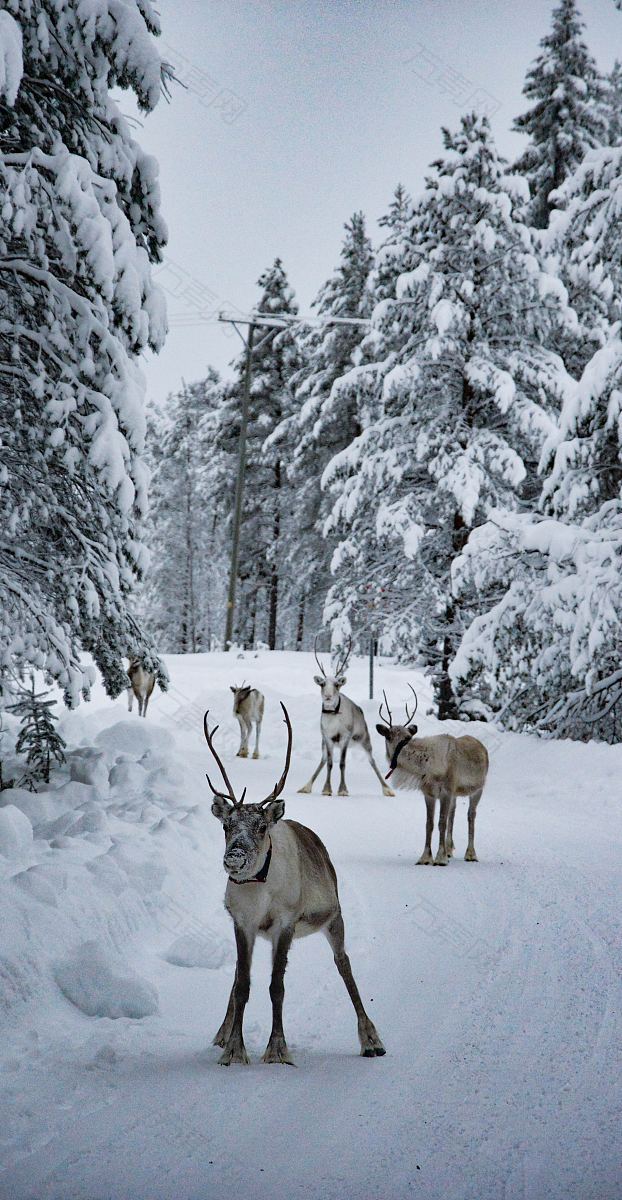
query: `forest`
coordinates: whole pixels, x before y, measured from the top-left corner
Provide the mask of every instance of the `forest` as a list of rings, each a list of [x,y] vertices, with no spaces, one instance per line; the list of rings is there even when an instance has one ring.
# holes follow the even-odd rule
[[[259,326],[254,351],[234,641],[244,646],[309,650],[321,629],[339,646],[350,635],[363,653],[373,637],[384,652],[425,668],[433,680],[438,716],[496,719],[508,728],[618,741],[622,727],[622,670],[619,663],[622,557],[621,494],[622,381],[620,216],[622,208],[622,65],[603,77],[590,53],[575,0],[564,0],[553,11],[550,28],[524,82],[525,107],[513,125],[525,138],[524,153],[512,164],[499,156],[486,115],[466,114],[457,127],[439,131],[439,154],[425,179],[398,183],[381,222],[383,241],[372,246],[362,211],[345,221],[340,261],[314,300],[312,321],[300,320],[294,290],[280,259],[268,266],[258,281],[256,314],[284,317],[281,327]],[[146,536],[153,562],[138,598],[144,625],[162,650],[183,653],[223,646],[245,354],[241,348],[233,379],[220,379],[214,370],[150,410],[146,451],[153,476]]]

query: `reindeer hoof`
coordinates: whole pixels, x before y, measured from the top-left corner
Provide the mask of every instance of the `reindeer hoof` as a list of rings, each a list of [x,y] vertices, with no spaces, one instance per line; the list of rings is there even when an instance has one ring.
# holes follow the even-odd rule
[[[340,787],[338,791],[338,795],[341,796],[349,796],[349,793],[346,787]]]
[[[218,1061],[219,1065],[228,1066],[232,1064],[249,1065],[250,1063],[247,1053],[243,1044],[241,1045],[227,1046]]]
[[[298,789],[298,794],[310,794],[312,790],[311,785],[308,784]]]
[[[254,751],[253,755],[253,759],[259,759],[260,756],[258,751]]]
[[[446,854],[441,856],[437,855],[434,860],[433,865],[445,866],[449,864],[449,859]]]
[[[383,787],[382,792],[383,790],[383,795],[387,797],[394,797],[395,793],[391,788],[387,787]]]
[[[383,1056],[386,1052],[381,1040],[373,1024],[369,1021],[368,1027],[366,1031],[361,1037],[361,1056],[368,1057]]]
[[[464,860],[467,861],[475,862],[479,861],[475,852],[475,850],[471,850],[467,849],[465,853]]]
[[[247,758],[248,756],[248,751],[245,749],[243,749],[238,752],[238,756],[243,758]]]
[[[289,1051],[284,1038],[270,1039],[261,1062],[268,1064],[281,1064],[296,1067],[296,1065],[291,1058]]]
[[[326,796],[332,796],[332,789],[329,787],[325,786],[322,790],[322,794]]]
[[[433,860],[431,854],[423,854],[417,862],[416,865],[433,865]]]

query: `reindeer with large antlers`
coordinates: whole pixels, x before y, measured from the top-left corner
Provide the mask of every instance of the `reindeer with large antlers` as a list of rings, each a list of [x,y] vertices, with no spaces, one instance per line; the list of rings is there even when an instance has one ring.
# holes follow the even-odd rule
[[[268,797],[259,803],[244,804],[246,788],[238,800],[213,742],[217,727],[209,731],[205,713],[204,730],[209,749],[219,768],[226,791],[220,791],[207,779],[213,794],[212,813],[221,821],[225,834],[224,866],[229,878],[225,894],[225,906],[234,923],[237,952],[236,972],[224,1020],[213,1041],[223,1049],[220,1064],[249,1063],[243,1039],[243,1017],[250,990],[250,969],[256,935],[271,940],[273,964],[270,991],[272,1006],[272,1029],[263,1062],[292,1064],[283,1029],[284,975],[292,939],[320,931],[325,934],[357,1015],[361,1055],[368,1057],[385,1054],[384,1047],[363,1005],[344,946],[344,925],[339,901],[336,875],[326,849],[314,832],[294,821],[283,819],[284,802],[279,798],[284,788],[291,760],[292,732],[288,712],[281,703],[289,736],[284,771]]]
[[[352,644],[350,639],[347,649],[339,658],[333,675],[328,675],[318,657],[316,636],[314,652],[317,665],[321,674],[314,676],[314,680],[321,690],[322,701],[321,720],[322,756],[318,766],[307,783],[298,790],[302,793],[310,793],[314,782],[326,763],[327,771],[323,794],[332,796],[331,777],[334,750],[339,750],[340,782],[338,792],[339,796],[348,796],[345,776],[346,758],[350,744],[359,745],[365,753],[371,767],[379,781],[385,796],[393,796],[394,792],[387,785],[374,759],[369,731],[361,708],[340,691],[346,682],[345,670],[351,653]]]
[[[392,716],[385,693],[383,693],[387,716],[383,716],[383,705],[378,709],[382,723],[376,726],[378,732],[384,736],[390,776],[398,788],[415,788],[423,792],[426,804],[426,840],[424,850],[416,865],[447,865],[454,849],[453,830],[457,796],[469,795],[468,824],[468,844],[465,856],[465,861],[477,861],[474,843],[474,836],[476,812],[486,779],[489,762],[487,750],[480,741],[468,735],[456,738],[446,733],[417,739],[417,725],[413,723],[417,705],[416,692],[408,684],[415,697],[415,708],[411,714],[406,704],[406,720],[404,725],[393,725]],[[433,860],[431,843],[437,798],[440,802],[438,829],[439,833],[438,852]]]

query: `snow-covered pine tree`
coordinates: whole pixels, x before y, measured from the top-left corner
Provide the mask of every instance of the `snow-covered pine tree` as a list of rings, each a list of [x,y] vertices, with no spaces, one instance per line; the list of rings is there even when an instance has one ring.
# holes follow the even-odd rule
[[[579,326],[560,340],[559,347],[570,372],[578,379],[595,351],[609,340],[612,325],[622,318],[622,240],[620,236],[622,204],[622,144],[615,146],[598,148],[587,153],[583,161],[552,198],[559,208],[552,214],[550,227],[543,239],[545,247],[554,254],[557,270],[568,291],[571,303],[578,316]]]
[[[453,668],[462,680],[468,679],[512,727],[541,726],[562,735],[618,740],[622,733],[622,673],[619,668],[620,616],[622,609],[622,343],[620,334],[622,311],[622,146],[592,150],[557,195],[565,208],[552,217],[550,236],[575,296],[582,327],[591,330],[599,347],[585,366],[578,385],[569,386],[557,430],[541,457],[544,480],[540,505],[543,516],[496,514],[495,523],[477,530],[456,567],[456,582],[488,595],[491,607],[468,630]]]
[[[456,135],[444,130],[445,158],[435,163],[412,228],[420,246],[411,253],[419,265],[398,280],[396,301],[383,300],[372,320],[387,331],[388,354],[372,365],[357,368],[332,389],[355,386],[372,417],[350,447],[332,460],[324,474],[335,501],[330,523],[342,538],[332,561],[336,579],[326,611],[333,622],[360,621],[368,589],[383,589],[382,634],[405,656],[420,653],[434,673],[439,715],[445,719],[458,711],[448,671],[466,616],[451,589],[451,565],[471,533],[497,506],[513,510],[533,495],[537,464],[543,442],[552,432],[566,374],[558,357],[547,350],[546,335],[564,316],[564,288],[540,270],[523,216],[527,190],[524,179],[508,176],[495,148],[486,117],[465,116]]]
[[[214,429],[222,396],[222,385],[216,371],[210,370],[206,379],[183,387],[176,395],[170,396],[163,411],[153,409],[149,416],[147,443],[149,464],[152,470],[147,538],[151,559],[141,591],[140,609],[146,627],[164,652],[193,653],[209,648],[214,635],[221,636],[220,619],[224,607],[223,512],[214,480],[217,464],[213,445]]]
[[[64,750],[67,745],[56,728],[58,717],[55,711],[57,701],[49,698],[50,692],[36,692],[34,674],[30,681],[30,688],[23,690],[19,699],[6,708],[19,719],[20,725],[16,743],[16,754],[25,756],[28,769],[25,782],[33,791],[37,779],[49,784],[52,761],[62,764],[65,760]]]
[[[322,472],[328,461],[361,431],[352,397],[332,398],[332,386],[355,362],[357,350],[366,331],[366,325],[322,323],[318,326],[305,327],[297,337],[302,365],[292,380],[295,402],[291,414],[277,427],[272,441],[289,460],[288,477],[292,492],[291,516],[284,529],[292,603],[296,611],[295,645],[301,647],[306,626],[310,635],[316,631],[330,582],[330,559],[334,545],[323,534],[323,525],[328,509],[320,487]],[[321,322],[330,316],[366,319],[371,310],[368,280],[372,262],[372,247],[366,232],[364,214],[358,211],[346,224],[339,265],[320,290],[312,306]]]
[[[375,304],[388,297],[394,298],[396,278],[404,271],[403,260],[408,244],[413,217],[413,200],[400,182],[396,188],[388,210],[379,220],[379,226],[386,231],[383,240],[374,255],[374,262],[370,282],[370,286]]]
[[[145,508],[147,476],[141,460],[144,436],[143,381],[135,360],[144,347],[160,348],[165,332],[164,303],[150,276],[150,262],[158,260],[166,232],[160,214],[156,163],[135,142],[110,89],[131,88],[145,113],[154,108],[167,75],[154,46],[159,21],[149,0],[65,0],[33,7],[29,0],[15,0],[0,13],[2,143],[0,157],[0,539],[0,662],[33,663],[58,680],[71,704],[91,682],[92,669],[81,665],[80,652],[90,650],[112,694],[126,686],[121,659],[130,644],[151,652],[129,609],[130,590],[146,559],[139,537],[139,520]]]
[[[239,571],[234,638],[248,645],[262,639],[272,650],[276,647],[283,560],[283,526],[290,504],[286,467],[280,447],[270,444],[271,434],[293,409],[291,379],[298,366],[299,359],[294,331],[286,328],[259,326],[255,335],[247,444],[247,461],[239,561]],[[232,511],[240,424],[241,400],[246,358],[244,354],[239,358],[236,383],[226,388],[219,414],[217,442],[219,452],[229,456],[230,470],[228,485]],[[262,291],[254,312],[268,314],[297,314],[297,305],[281,261],[278,257],[257,282]]]
[[[570,392],[562,412],[561,437],[544,489],[543,505],[552,516],[496,514],[494,523],[477,529],[456,566],[456,583],[488,593],[493,605],[468,629],[453,666],[456,677],[471,682],[510,728],[545,728],[560,736],[618,741],[622,738],[622,669],[620,665],[620,614],[622,610],[622,343],[618,326],[608,343],[593,356],[574,392]]]
[[[541,52],[527,73],[523,93],[532,104],[529,110],[514,120],[514,129],[529,136],[529,145],[513,168],[523,174],[528,181],[531,193],[530,220],[536,228],[546,228],[552,206],[550,196],[578,166],[588,149],[608,142],[607,124],[603,112],[604,89],[602,79],[582,37],[584,26],[575,0],[560,0],[552,15],[552,30],[540,42]]]

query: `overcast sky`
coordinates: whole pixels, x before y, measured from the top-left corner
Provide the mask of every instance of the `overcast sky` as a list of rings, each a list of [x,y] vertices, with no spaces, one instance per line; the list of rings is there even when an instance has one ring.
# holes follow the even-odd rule
[[[525,141],[509,131],[512,119],[526,107],[521,92],[526,71],[550,25],[550,0],[310,0],[161,0],[162,48],[186,87],[174,87],[170,105],[162,102],[136,133],[143,146],[159,159],[164,211],[170,235],[165,264],[157,272],[167,291],[171,329],[163,353],[144,362],[150,398],[161,401],[182,382],[202,377],[211,363],[224,373],[239,344],[236,334],[213,319],[219,308],[247,311],[257,299],[256,278],[280,255],[303,313],[338,261],[344,221],[357,209],[364,210],[373,240],[378,240],[377,220],[386,209],[398,180],[417,193],[429,162],[440,153],[440,125],[457,126],[461,113],[477,105],[488,111],[500,149],[512,158]],[[622,15],[611,0],[582,0],[587,41],[602,71],[622,52]]]

